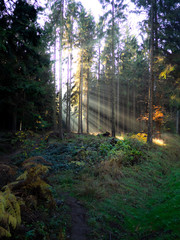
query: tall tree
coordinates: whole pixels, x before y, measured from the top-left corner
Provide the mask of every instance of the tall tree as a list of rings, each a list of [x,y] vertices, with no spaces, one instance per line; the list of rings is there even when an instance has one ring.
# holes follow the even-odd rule
[[[15,131],[18,126],[19,129],[20,122],[23,128],[31,127],[35,127],[38,114],[45,119],[52,114],[52,109],[49,104],[52,100],[52,85],[50,71],[50,58],[48,54],[46,54],[44,33],[37,23],[37,16],[39,9],[34,7],[33,5],[29,5],[26,0],[19,0],[15,2],[11,1],[10,9],[7,9],[9,5],[6,5],[1,1],[0,5],[3,11],[1,11],[0,26],[0,32],[3,45],[1,44],[3,50],[0,57],[2,74],[1,76],[0,91],[2,97],[1,106],[1,113],[5,116],[1,119],[6,127]]]
[[[111,0],[113,1],[107,0],[100,0],[100,1],[102,4],[103,8],[107,8],[108,10],[105,14],[104,17],[105,18],[108,20],[108,25],[110,25],[110,27],[111,28],[107,29],[107,32],[111,32],[111,42],[110,40],[111,48],[111,52],[110,56],[111,60],[111,71],[110,75],[111,75],[110,87],[111,91],[110,90],[111,98],[111,128],[112,136],[115,137],[115,99],[114,95],[115,81],[116,76],[115,61],[115,25],[117,25],[116,21],[120,18],[123,19],[124,17],[123,13],[123,9],[126,7],[123,3],[123,0]],[[110,21],[108,18],[109,14],[110,16]]]
[[[64,29],[64,25],[65,21],[64,17],[65,13],[64,12],[65,4],[64,0],[57,0],[59,1],[54,1],[51,8],[52,9],[51,18],[51,24],[54,25],[55,30],[52,32],[56,32],[56,30],[59,34],[58,39],[59,37],[59,83],[58,106],[59,104],[58,111],[59,111],[58,118],[58,130],[59,136],[62,140],[63,135],[62,124],[63,119],[62,118],[62,74],[63,56],[62,54],[63,50],[63,45]]]
[[[60,58],[59,65],[59,136],[62,140],[63,135],[62,130],[62,66],[63,62],[62,58],[63,44],[64,25],[64,0],[61,0],[60,5],[60,15],[59,38],[60,43],[59,44],[59,60]]]
[[[115,51],[114,53],[115,47],[114,38],[115,32],[114,34],[115,30],[115,5],[114,0],[112,0],[112,30],[111,29],[112,33],[112,72],[111,89],[111,100],[112,116],[112,120],[111,118],[112,124],[112,137],[115,137],[115,105],[114,94],[114,90],[115,84],[114,83],[116,79],[115,78]]]
[[[88,132],[89,124],[88,112],[89,106],[88,107],[89,97],[89,92],[88,94],[89,88],[89,83],[90,79],[89,78],[90,74],[90,70],[93,53],[93,41],[95,28],[95,24],[94,19],[91,14],[86,13],[84,8],[82,8],[80,14],[78,24],[78,46],[80,47],[79,58],[79,69],[77,74],[76,75],[79,80],[78,82],[79,88],[78,86],[79,92],[79,99],[78,120],[78,133],[82,133],[83,131],[83,123],[82,119],[83,117],[83,98],[85,86],[85,82],[86,84],[86,91],[87,89],[86,100],[87,105],[86,108],[86,120],[87,130]]]
[[[154,96],[153,100],[156,105],[160,104],[166,106],[166,110],[172,111],[170,98],[175,97],[174,94],[168,94],[171,92],[175,92],[179,84],[177,84],[177,80],[179,76],[179,42],[179,34],[178,27],[180,23],[180,20],[178,12],[180,7],[177,0],[168,1],[166,0],[154,0],[153,2],[150,0],[142,0],[138,1],[136,0],[132,0],[139,7],[143,7],[147,12],[149,21],[144,22],[149,24],[145,29],[148,29],[148,34],[150,41],[150,45],[149,49],[152,49],[152,40],[151,38],[153,34],[153,42],[154,40],[153,48],[153,52],[155,64],[153,69],[154,75],[154,81],[153,85],[152,92],[154,92]],[[153,32],[152,34],[152,21],[153,23]],[[151,137],[147,140],[151,142]],[[150,62],[152,62],[151,59],[151,53],[150,56]],[[152,11],[152,4],[153,6],[153,14]],[[169,98],[169,104],[168,100],[167,95]],[[171,91],[170,90],[167,91],[170,87]],[[175,106],[173,108],[177,110]],[[149,122],[149,127],[151,125]],[[169,86],[167,89],[167,85]],[[166,98],[163,97],[166,96]]]
[[[57,40],[56,33],[56,29],[55,27],[55,31],[54,33],[55,37],[54,44],[54,64],[53,68],[54,66],[54,72],[53,70],[54,76],[53,74],[54,85],[53,106],[53,120],[54,132],[57,132],[57,123],[56,114],[57,110],[56,103],[56,56],[57,46],[56,42]]]
[[[150,41],[150,68],[149,85],[148,102],[149,117],[148,118],[148,132],[147,141],[148,143],[152,143],[153,127],[153,95],[154,77],[154,0],[151,0],[151,19],[150,23],[151,28]]]
[[[75,40],[74,31],[75,21],[77,21],[78,15],[78,9],[80,5],[80,4],[73,1],[69,1],[66,12],[65,19],[65,44],[68,51],[67,61],[67,87],[66,112],[66,127],[68,132],[70,132],[71,128],[71,95],[72,81],[73,75],[72,71],[73,57],[73,48],[75,44]]]

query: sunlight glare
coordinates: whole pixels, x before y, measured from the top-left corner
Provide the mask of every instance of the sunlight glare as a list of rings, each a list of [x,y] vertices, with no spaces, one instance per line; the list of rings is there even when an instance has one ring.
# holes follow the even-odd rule
[[[120,135],[117,135],[116,138],[120,140],[124,140],[124,136]]]
[[[166,145],[163,139],[154,138],[153,141],[154,144],[161,146],[166,146]]]

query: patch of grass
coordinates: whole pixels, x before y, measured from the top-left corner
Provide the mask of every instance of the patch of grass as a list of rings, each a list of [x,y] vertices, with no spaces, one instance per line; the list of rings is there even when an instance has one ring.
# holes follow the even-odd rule
[[[170,173],[164,181],[161,187],[161,192],[157,191],[153,196],[148,199],[144,208],[135,208],[135,207],[131,209],[131,216],[128,220],[129,225],[128,226],[132,232],[136,230],[136,234],[139,236],[142,236],[148,240],[148,236],[155,235],[160,239],[165,239],[168,235],[170,239],[178,239],[180,236],[180,228],[179,230],[180,222],[180,215],[179,211],[180,203],[180,169],[175,169]]]
[[[162,146],[156,146],[155,144],[150,147],[146,144],[135,139],[126,139],[119,142],[114,146],[110,146],[108,142],[101,143],[99,155],[104,155],[105,160],[97,163],[93,166],[83,170],[79,177],[79,181],[75,183],[75,193],[77,197],[84,201],[85,205],[89,208],[89,220],[92,230],[92,239],[102,240],[117,239],[137,240],[142,239],[178,239],[180,235],[179,228],[179,214],[178,209],[180,206],[179,193],[180,189],[179,180],[179,165],[177,161],[179,154],[179,138],[172,141],[170,135],[166,139],[166,145]],[[134,164],[126,164],[129,160],[131,155],[138,157],[138,161],[135,161]]]
[[[75,192],[76,196],[80,197],[87,200],[88,202],[92,202],[95,198],[95,200],[99,200],[105,197],[106,196],[106,192],[104,188],[104,186],[101,186],[100,181],[97,181],[91,177],[88,177],[88,175],[82,175],[80,179],[79,178],[79,183],[75,188]],[[83,182],[84,182],[84,184],[80,184]]]
[[[61,193],[62,192],[71,192],[76,182],[74,174],[72,170],[68,170],[64,171],[59,171],[53,174],[52,173],[48,179],[52,186],[52,190],[55,197],[58,197]]]
[[[162,136],[163,140],[163,145],[156,145],[162,141],[155,141],[151,146],[145,143],[141,136],[135,137],[125,137],[121,140],[96,136],[81,135],[69,136],[62,142],[53,142],[39,152],[43,158],[52,164],[52,168],[48,181],[51,186],[54,198],[58,201],[62,202],[54,215],[46,217],[51,222],[50,233],[51,239],[56,239],[58,230],[60,239],[64,239],[68,234],[71,222],[69,209],[65,202],[64,192],[82,201],[85,206],[89,209],[89,224],[92,230],[90,239],[97,240],[121,239],[126,240],[159,240],[176,240],[180,238],[180,233],[178,227],[180,223],[178,210],[180,206],[180,180],[179,164],[180,148],[180,137],[175,135],[166,134]],[[31,227],[29,234],[33,234]],[[53,237],[53,231],[56,232]],[[32,155],[37,153],[31,152]]]

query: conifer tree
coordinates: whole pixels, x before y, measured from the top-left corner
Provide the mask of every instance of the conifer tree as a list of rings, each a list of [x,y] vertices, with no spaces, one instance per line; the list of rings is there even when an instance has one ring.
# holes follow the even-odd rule
[[[104,18],[108,20],[108,26],[109,24],[110,26],[110,28],[106,30],[111,34],[110,41],[111,55],[110,53],[111,65],[111,71],[110,75],[111,75],[110,87],[111,91],[110,91],[111,111],[111,128],[112,136],[115,137],[115,99],[114,92],[116,76],[115,59],[115,28],[117,19],[121,18],[122,19],[124,18],[123,13],[123,9],[125,8],[125,4],[124,6],[123,1],[115,0],[109,1],[111,0],[100,0],[100,1],[102,4],[103,8],[109,8],[106,13],[105,12]],[[110,14],[110,20],[107,19]]]
[[[143,7],[144,10],[146,10],[148,17],[148,21],[144,22],[149,24],[146,27],[149,39],[149,47],[150,53],[149,55],[150,63],[156,62],[153,67],[154,68],[150,67],[150,74],[152,79],[152,74],[151,69],[153,69],[153,83],[152,90],[150,95],[154,95],[154,97],[148,98],[152,100],[152,104],[149,103],[149,111],[152,107],[150,105],[159,105],[166,106],[167,111],[173,111],[169,109],[172,108],[171,103],[172,94],[167,90],[167,86],[174,92],[176,92],[178,84],[174,84],[178,78],[179,72],[179,57],[178,59],[179,43],[178,45],[179,34],[177,30],[180,22],[178,11],[179,11],[179,6],[177,0],[169,1],[163,0],[154,0],[153,2],[150,0],[131,0],[139,7]],[[151,142],[152,137],[150,135],[150,131],[152,135],[150,128],[153,128],[151,117],[150,115],[149,117],[149,133],[148,141]],[[177,110],[176,106],[172,107]],[[162,97],[166,95],[166,99]],[[150,113],[148,114],[153,115],[153,113],[148,112]],[[153,60],[152,57],[152,51],[153,53]],[[151,30],[153,25],[153,31]],[[166,80],[168,75],[168,81]],[[173,98],[177,98],[174,95]],[[162,94],[163,90],[165,92]],[[172,86],[176,86],[175,88]]]
[[[35,128],[37,118],[40,114],[44,120],[51,120],[51,116],[52,110],[51,106],[52,96],[52,86],[50,70],[50,57],[46,52],[45,48],[46,44],[45,35],[42,29],[37,25],[37,16],[39,9],[32,5],[28,4],[26,0],[19,0],[15,2],[11,1],[9,5],[5,5],[3,1],[1,1],[0,6],[2,8],[0,21],[1,47],[2,49],[0,59],[1,63],[0,66],[2,75],[0,81],[0,94],[2,98],[0,110],[3,117],[1,118],[2,124],[0,125],[15,131],[21,124],[21,128]]]
[[[92,63],[91,63],[93,55],[93,42],[95,27],[95,23],[93,18],[92,15],[86,13],[84,8],[82,7],[78,23],[78,44],[80,48],[79,61],[79,83],[78,81],[79,89],[79,97],[78,118],[78,133],[82,133],[83,131],[83,100],[85,84],[86,82],[86,104],[87,102],[86,109],[86,120],[87,132],[89,132],[89,105],[88,107],[89,99],[89,94],[90,68]]]

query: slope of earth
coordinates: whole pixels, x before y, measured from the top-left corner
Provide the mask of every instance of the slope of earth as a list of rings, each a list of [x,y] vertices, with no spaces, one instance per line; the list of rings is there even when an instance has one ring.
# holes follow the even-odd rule
[[[180,218],[178,210],[180,206],[180,164],[179,160],[180,152],[180,138],[175,135],[170,135],[164,134],[161,140],[156,139],[151,147],[144,142],[146,136],[136,135],[129,137],[123,137],[116,139],[108,137],[87,135],[66,135],[62,142],[57,137],[51,137],[46,134],[42,136],[31,133],[18,134],[21,144],[17,145],[17,138],[13,140],[21,151],[15,158],[12,154],[11,164],[16,170],[16,176],[23,174],[24,168],[32,174],[32,167],[39,172],[43,172],[41,180],[35,174],[36,178],[35,184],[37,188],[31,188],[26,196],[26,202],[29,203],[29,195],[33,204],[22,215],[22,221],[20,226],[16,230],[12,230],[12,237],[7,239],[48,239],[53,240],[57,239],[62,240],[68,239],[75,240],[106,240],[113,239],[117,240],[122,239],[179,239],[180,235],[179,226],[180,222]],[[52,194],[52,198],[46,187],[45,182],[47,182]],[[45,174],[43,169],[49,170]],[[21,191],[18,189],[18,195]]]

